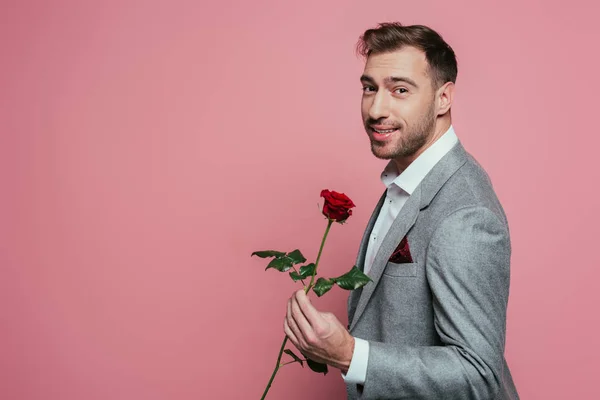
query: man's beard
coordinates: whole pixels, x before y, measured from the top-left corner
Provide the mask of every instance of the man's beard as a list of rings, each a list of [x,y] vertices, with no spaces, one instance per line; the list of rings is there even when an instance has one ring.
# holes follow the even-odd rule
[[[411,156],[424,146],[435,128],[435,119],[434,104],[432,103],[428,109],[426,114],[415,124],[403,131],[399,131],[393,134],[398,136],[393,144],[393,148],[384,153],[377,150],[383,150],[384,146],[389,145],[387,142],[382,143],[371,140],[371,148],[373,155],[380,159],[391,159]]]

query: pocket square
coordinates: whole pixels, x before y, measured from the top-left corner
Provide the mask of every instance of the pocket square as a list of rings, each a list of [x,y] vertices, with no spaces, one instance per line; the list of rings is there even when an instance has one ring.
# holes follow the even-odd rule
[[[410,250],[406,235],[401,241],[390,257],[388,261],[394,263],[400,264],[401,263],[412,263],[413,261]]]

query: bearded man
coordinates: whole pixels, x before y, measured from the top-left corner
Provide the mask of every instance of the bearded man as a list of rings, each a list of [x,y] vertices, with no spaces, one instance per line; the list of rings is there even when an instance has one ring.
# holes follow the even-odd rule
[[[301,289],[288,300],[284,330],[294,345],[309,358],[339,368],[346,384],[349,399],[519,399],[504,356],[511,250],[507,219],[486,172],[462,146],[452,126],[451,109],[457,73],[455,53],[438,33],[423,25],[404,26],[399,23],[383,23],[361,35],[357,50],[367,59],[362,76],[362,117],[373,155],[389,161],[381,175],[385,189],[369,221],[359,249],[356,265],[374,280],[349,294],[347,328],[333,314],[317,310]]]

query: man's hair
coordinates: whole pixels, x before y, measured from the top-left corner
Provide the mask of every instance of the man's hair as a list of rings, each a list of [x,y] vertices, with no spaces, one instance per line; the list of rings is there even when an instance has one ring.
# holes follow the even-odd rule
[[[390,22],[388,23],[381,23],[375,28],[366,30],[359,40],[356,47],[357,53],[366,58],[372,54],[385,53],[395,51],[407,46],[412,46],[424,52],[429,66],[429,72],[435,89],[449,81],[455,83],[457,75],[457,63],[454,51],[437,32],[424,25],[416,25],[404,26],[398,22]]]

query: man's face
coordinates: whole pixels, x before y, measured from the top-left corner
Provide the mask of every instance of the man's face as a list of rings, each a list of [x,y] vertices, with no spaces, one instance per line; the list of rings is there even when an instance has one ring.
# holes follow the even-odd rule
[[[424,52],[412,47],[405,47],[399,50],[387,53],[369,55],[360,81],[363,85],[362,108],[362,116],[365,128],[370,139],[372,152],[377,158],[388,159],[410,157],[425,145],[434,132],[436,117],[435,93],[431,78],[428,74],[428,65]]]

